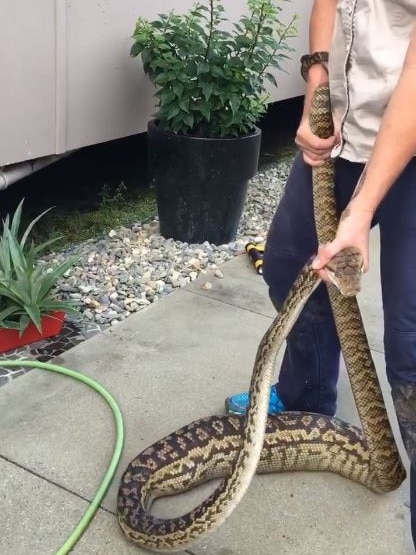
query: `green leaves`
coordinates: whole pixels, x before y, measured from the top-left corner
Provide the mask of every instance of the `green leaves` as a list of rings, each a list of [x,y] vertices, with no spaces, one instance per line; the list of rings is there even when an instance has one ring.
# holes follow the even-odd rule
[[[30,246],[27,245],[30,233],[34,226],[47,211],[44,212],[32,221],[19,239],[19,231],[23,200],[17,208],[10,225],[10,217],[6,217],[3,223],[3,231],[0,237],[0,328],[6,328],[17,329],[22,333],[31,320],[40,332],[41,316],[53,310],[62,310],[77,313],[69,303],[56,300],[53,291],[58,281],[76,261],[78,257],[73,257],[49,269],[36,264],[36,258],[39,252],[56,239],[47,241],[40,245],[36,246],[32,242]]]
[[[155,96],[157,109],[155,116],[162,127],[175,133],[209,137],[237,136],[252,132],[256,124],[267,108],[266,82],[270,82],[277,87],[276,72],[283,71],[282,64],[292,50],[288,42],[297,34],[295,16],[286,24],[279,20],[282,0],[247,0],[248,12],[230,27],[225,25],[224,9],[220,0],[206,0],[197,4],[186,14],[176,14],[172,12],[160,15],[152,22],[139,17],[135,26],[131,56],[141,56],[144,70],[156,88]]]

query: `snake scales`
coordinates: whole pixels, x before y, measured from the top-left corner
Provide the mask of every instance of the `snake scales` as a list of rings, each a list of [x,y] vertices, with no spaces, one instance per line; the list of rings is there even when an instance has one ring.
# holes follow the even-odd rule
[[[338,419],[312,413],[286,412],[274,417],[267,416],[268,395],[278,351],[307,300],[320,282],[308,264],[302,269],[281,309],[259,344],[250,385],[250,404],[246,417],[231,415],[214,416],[195,421],[154,444],[141,453],[129,464],[122,477],[119,489],[117,510],[120,527],[132,542],[153,551],[169,551],[182,550],[222,524],[237,505],[246,491],[254,474],[300,470],[313,471],[330,471],[362,484],[376,492],[386,492],[397,488],[406,476],[392,433],[355,296],[357,285],[352,278],[356,274],[359,288],[360,262],[356,259],[357,252],[344,252],[329,265],[339,289],[329,286],[330,299],[346,365],[362,426],[362,430]],[[330,241],[335,235],[337,220],[333,189],[334,169],[332,160],[313,170],[314,209],[319,243]],[[155,498],[183,492],[214,478],[223,478],[222,482],[210,497],[189,513],[177,518],[161,519],[149,514],[152,503]],[[316,89],[311,116],[311,129],[323,139],[333,133],[328,85]],[[341,283],[347,277],[346,290]],[[341,269],[337,278],[337,264]]]

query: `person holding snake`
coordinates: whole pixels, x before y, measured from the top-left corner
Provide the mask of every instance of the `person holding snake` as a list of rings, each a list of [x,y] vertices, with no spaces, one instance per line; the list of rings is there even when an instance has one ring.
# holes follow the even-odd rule
[[[369,268],[369,232],[377,224],[380,231],[380,255],[386,371],[403,440],[411,463],[410,488],[411,532],[416,547],[416,136],[416,3],[411,0],[315,0],[310,19],[310,53],[302,57],[301,71],[306,83],[304,109],[295,140],[300,152],[296,156],[282,197],[269,230],[263,261],[263,274],[273,304],[279,309],[298,273],[311,256],[313,268],[323,280],[328,281],[325,267],[332,257],[347,247],[357,247],[363,255],[363,272]],[[277,383],[270,389],[269,414],[277,414],[283,411],[304,411],[335,415],[340,357],[340,346],[326,288],[323,282],[311,296],[289,336]],[[335,161],[335,193],[339,218],[338,230],[332,242],[319,246],[315,229],[312,192],[312,168],[321,166],[331,156]],[[312,134],[309,119],[314,89],[329,81],[331,104],[335,133],[326,140]],[[239,393],[226,398],[226,407],[229,413],[244,414],[249,402],[247,393]]]

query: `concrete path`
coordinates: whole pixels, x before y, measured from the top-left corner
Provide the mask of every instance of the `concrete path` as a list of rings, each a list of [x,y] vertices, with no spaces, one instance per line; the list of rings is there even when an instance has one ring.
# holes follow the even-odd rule
[[[120,475],[129,461],[146,446],[193,419],[223,411],[224,397],[230,393],[246,390],[257,346],[274,313],[263,280],[254,273],[246,258],[242,256],[223,266],[225,279],[210,277],[214,287],[208,293],[200,288],[205,278],[134,315],[117,327],[91,339],[66,353],[56,362],[87,373],[104,384],[115,396],[124,415],[126,430],[125,449],[117,477],[92,525],[73,552],[78,555],[122,555],[144,553],[128,543],[119,530],[114,513],[116,494]],[[0,389],[0,554],[11,555],[52,555],[81,516],[96,489],[111,452],[113,439],[112,417],[104,403],[89,390],[63,377],[33,371]],[[329,554],[334,555],[407,555],[414,552],[410,543],[407,501],[407,482],[395,493],[377,497],[362,487],[334,475],[294,473],[257,477],[240,505],[222,528],[191,549],[188,553],[216,555],[285,555]],[[391,410],[389,394],[384,375],[382,344],[382,322],[377,271],[377,235],[372,239],[372,272],[365,277],[364,290],[360,298],[374,356]],[[155,511],[160,515],[180,514],[206,495],[212,484],[190,495],[158,502]],[[339,416],[353,421],[357,419],[346,376],[341,372]]]

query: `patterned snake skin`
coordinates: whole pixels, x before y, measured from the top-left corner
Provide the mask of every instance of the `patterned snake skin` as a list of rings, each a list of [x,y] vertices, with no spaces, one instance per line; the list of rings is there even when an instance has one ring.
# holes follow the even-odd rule
[[[307,263],[296,280],[282,308],[261,340],[256,356],[250,387],[250,404],[246,417],[233,415],[212,416],[192,423],[147,448],[130,463],[122,476],[118,496],[117,513],[121,529],[132,542],[147,549],[160,552],[182,550],[220,526],[235,508],[247,490],[254,474],[300,470],[307,471],[330,471],[362,484],[375,492],[388,492],[398,487],[406,476],[392,432],[355,297],[360,285],[361,261],[357,253],[344,251],[328,265],[337,287],[329,286],[330,299],[352,388],[362,425],[362,430],[338,419],[311,413],[286,412],[274,417],[267,416],[269,388],[274,374],[276,358],[281,346],[307,300],[320,282]],[[324,166],[313,170],[314,201],[318,239],[321,244],[332,239],[338,226],[333,191],[334,170],[332,161],[327,161]],[[178,518],[160,519],[150,514],[151,505],[155,498],[183,492],[214,478],[224,479],[212,495],[192,511]],[[328,86],[321,86],[315,94],[311,118],[312,131],[321,137],[329,137],[333,133]]]

